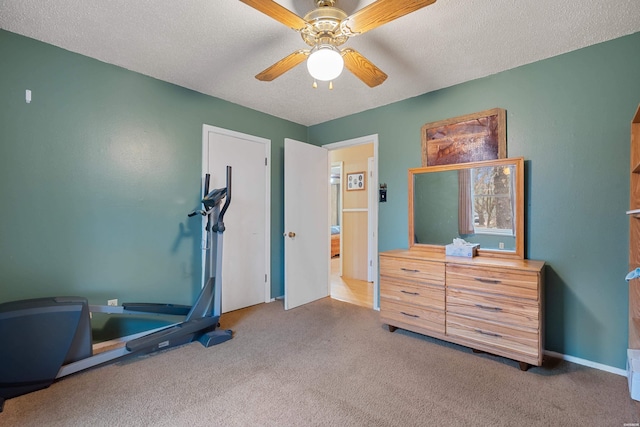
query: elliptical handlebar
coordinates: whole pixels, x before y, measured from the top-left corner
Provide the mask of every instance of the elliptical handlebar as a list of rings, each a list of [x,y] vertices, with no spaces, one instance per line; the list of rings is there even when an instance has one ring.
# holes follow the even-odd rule
[[[226,170],[227,174],[226,175],[226,195],[225,202],[220,212],[218,220],[218,224],[223,224],[223,219],[226,212],[231,202],[232,188],[231,190],[232,180],[232,167],[227,165]]]
[[[224,232],[224,216],[231,202],[232,166],[226,166],[226,187],[209,191],[210,175],[206,173],[204,187],[205,192],[202,201],[204,209],[198,210],[194,210],[188,214],[188,217],[192,217],[197,215],[208,216],[221,202],[222,198],[226,199],[216,218],[214,219],[215,223],[211,224],[211,216],[209,219],[206,229],[209,230],[211,225],[213,225],[213,230],[219,233]]]
[[[205,177],[204,189],[203,194],[203,199],[209,193],[210,179],[210,174],[206,174]]]

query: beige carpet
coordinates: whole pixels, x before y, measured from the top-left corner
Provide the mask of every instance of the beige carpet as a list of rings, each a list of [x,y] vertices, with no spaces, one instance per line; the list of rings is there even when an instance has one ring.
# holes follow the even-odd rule
[[[621,426],[640,422],[640,403],[630,400],[625,377],[557,360],[546,361],[543,367],[520,371],[516,362],[489,355],[475,354],[468,349],[400,330],[390,334],[380,323],[377,312],[326,298],[317,302],[285,312],[280,301],[261,305],[224,315],[223,326],[235,329],[235,339],[207,350],[197,343],[78,374],[54,384],[50,388],[9,400],[0,416],[1,426],[410,426]]]

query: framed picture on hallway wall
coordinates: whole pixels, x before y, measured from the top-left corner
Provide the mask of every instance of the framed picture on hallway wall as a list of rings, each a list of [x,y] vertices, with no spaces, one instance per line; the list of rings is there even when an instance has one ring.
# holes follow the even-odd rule
[[[365,172],[358,172],[354,173],[346,173],[347,179],[347,184],[346,189],[347,191],[358,190],[365,190]]]
[[[453,164],[506,158],[506,110],[498,108],[425,124],[421,129],[422,155],[422,166],[429,166]]]

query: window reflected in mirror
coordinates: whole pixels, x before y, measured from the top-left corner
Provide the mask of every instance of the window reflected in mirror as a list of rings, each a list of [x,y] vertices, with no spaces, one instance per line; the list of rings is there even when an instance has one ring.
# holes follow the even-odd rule
[[[472,200],[473,234],[497,234],[515,236],[513,212],[514,208],[514,189],[513,180],[510,179],[513,174],[513,166],[496,166],[470,169],[471,175],[470,196]]]

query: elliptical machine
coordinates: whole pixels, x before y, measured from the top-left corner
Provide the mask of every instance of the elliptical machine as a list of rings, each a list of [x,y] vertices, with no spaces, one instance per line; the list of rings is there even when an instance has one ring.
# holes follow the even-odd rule
[[[222,343],[232,338],[232,330],[218,330],[221,312],[222,264],[222,251],[224,227],[224,216],[231,202],[231,166],[226,167],[226,187],[208,191],[210,175],[206,175],[202,210],[195,210],[187,215],[191,217],[200,214],[207,217],[205,276],[206,282],[193,306],[150,303],[125,303],[121,306],[90,306],[84,297],[57,297],[22,300],[0,304],[0,413],[4,407],[4,400],[48,387],[56,380],[80,371],[135,354],[149,353],[196,341],[207,347]],[[123,347],[94,354],[90,316],[91,312],[115,314],[147,314],[187,315],[185,320],[151,332],[125,342]]]

